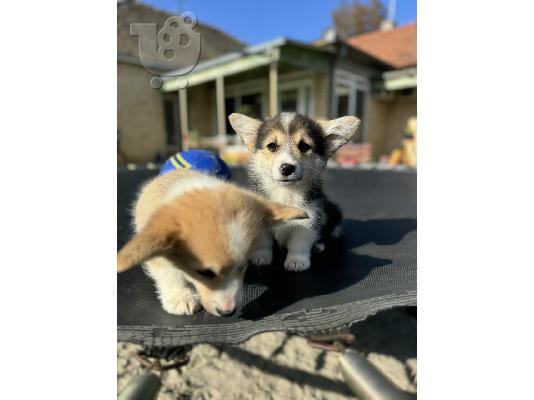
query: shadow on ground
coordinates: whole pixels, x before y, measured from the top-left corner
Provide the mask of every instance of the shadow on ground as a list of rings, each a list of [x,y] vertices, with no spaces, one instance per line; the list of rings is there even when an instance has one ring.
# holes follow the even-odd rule
[[[320,375],[282,365],[258,355],[237,347],[225,347],[223,351],[232,358],[246,365],[255,366],[264,373],[281,377],[289,380],[300,385],[308,385],[323,390],[333,391],[346,396],[352,396],[353,394],[345,382],[331,379]]]
[[[381,312],[353,325],[350,330],[355,336],[355,343],[353,347],[364,354],[375,353],[383,354],[393,356],[401,361],[405,362],[409,359],[417,357],[417,319],[413,312],[415,307],[401,308]]]
[[[316,255],[312,258],[312,266],[309,270],[297,273],[285,271],[283,265],[287,252],[280,250],[275,251],[275,258],[272,265],[268,267],[251,267],[247,273],[246,281],[247,285],[258,285],[266,288],[260,296],[254,299],[243,308],[242,318],[246,319],[257,320],[273,314],[303,300],[334,294],[359,283],[374,269],[392,264],[392,259],[371,256],[359,253],[359,247],[369,244],[374,244],[379,246],[394,245],[398,243],[410,232],[416,230],[416,220],[408,218],[397,219],[369,220],[362,221],[350,219],[343,222],[344,234],[341,240],[327,244],[327,249],[324,253]],[[313,307],[320,307],[340,305],[353,301],[348,291],[346,295],[336,299],[337,304],[317,303]]]
[[[355,335],[356,340],[353,346],[357,351],[365,355],[372,353],[391,356],[403,363],[406,369],[406,360],[417,358],[417,319],[411,311],[403,307],[384,311],[354,325],[350,330]],[[219,347],[220,351],[225,353],[236,361],[248,366],[253,366],[263,372],[271,375],[285,378],[301,385],[307,385],[318,389],[331,391],[348,396],[354,396],[344,381],[332,379],[310,372],[282,365],[272,360],[278,355],[284,353],[290,336],[286,336],[280,345],[276,347],[268,359],[238,347]],[[315,369],[319,371],[323,368],[328,352],[321,350],[316,359]]]

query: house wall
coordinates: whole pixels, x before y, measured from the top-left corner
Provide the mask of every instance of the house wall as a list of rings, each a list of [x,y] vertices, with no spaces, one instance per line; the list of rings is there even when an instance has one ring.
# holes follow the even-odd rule
[[[376,98],[371,97],[368,102],[367,119],[368,117],[367,132],[367,141],[372,144],[372,156],[376,159],[381,154],[383,154],[384,142],[384,138],[388,123],[389,105],[385,102]]]
[[[417,116],[417,92],[415,89],[412,94],[407,96],[403,95],[399,92],[390,93],[387,98],[377,97],[372,97],[369,102],[368,119],[369,119],[368,132],[368,141],[372,143],[373,153],[373,157],[376,158],[383,154],[390,154],[396,148],[400,148],[407,124],[409,118]]]
[[[387,127],[385,133],[385,137],[383,151],[386,154],[390,154],[392,150],[401,146],[401,141],[403,138],[406,130],[408,119],[417,116],[417,95],[407,97],[397,96],[397,97],[390,106],[389,117]]]
[[[156,153],[164,151],[166,143],[165,123],[162,97],[160,92],[150,87],[149,82],[152,75],[141,66],[118,62],[117,69],[117,127],[119,131],[120,147],[127,160],[117,160],[135,163],[153,161]]]

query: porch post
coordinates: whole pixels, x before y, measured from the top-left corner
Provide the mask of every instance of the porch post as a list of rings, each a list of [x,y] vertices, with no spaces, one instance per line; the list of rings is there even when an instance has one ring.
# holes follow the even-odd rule
[[[272,61],[269,67],[269,114],[272,118],[278,111],[278,78],[277,61]]]
[[[179,105],[180,125],[182,141],[182,150],[189,150],[189,130],[187,106],[187,89],[178,89],[179,101]]]
[[[219,151],[222,151],[226,145],[226,118],[225,105],[224,82],[224,77],[219,75],[216,79],[216,99],[217,121],[217,127],[219,147]]]

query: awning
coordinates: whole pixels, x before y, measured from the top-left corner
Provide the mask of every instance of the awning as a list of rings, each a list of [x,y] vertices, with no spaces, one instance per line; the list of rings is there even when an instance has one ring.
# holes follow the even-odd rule
[[[188,82],[188,87],[215,80],[219,76],[223,76],[232,75],[259,67],[268,65],[273,61],[272,57],[257,54],[253,55],[245,55],[223,64],[215,65],[206,69],[202,69],[197,71],[193,70],[193,71],[184,76]],[[180,84],[179,80],[183,77],[165,79],[162,88],[164,92],[176,91],[180,88]]]
[[[400,90],[404,89],[413,88],[417,87],[417,69],[417,67],[409,68],[400,70],[384,72],[382,75],[383,80],[382,85],[382,89],[390,91]]]

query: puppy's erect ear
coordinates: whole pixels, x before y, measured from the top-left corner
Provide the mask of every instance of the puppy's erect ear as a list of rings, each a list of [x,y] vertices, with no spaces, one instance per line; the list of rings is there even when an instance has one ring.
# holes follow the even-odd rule
[[[301,209],[287,206],[280,203],[264,200],[264,204],[267,208],[269,213],[268,217],[270,224],[275,224],[286,221],[304,219],[308,219],[309,217],[305,211]]]
[[[261,121],[238,113],[233,113],[228,117],[230,123],[232,127],[240,137],[248,148],[250,149],[254,147],[255,140],[257,136],[258,130],[261,124]]]
[[[333,120],[325,121],[317,121],[323,129],[325,136],[325,145],[328,158],[332,156],[338,149],[349,141],[356,133],[361,121],[357,117],[351,116],[345,116]]]
[[[167,253],[171,250],[175,250],[179,241],[177,234],[167,229],[149,223],[142,231],[134,236],[117,254],[117,271],[121,272],[140,264],[154,257],[163,255]]]

